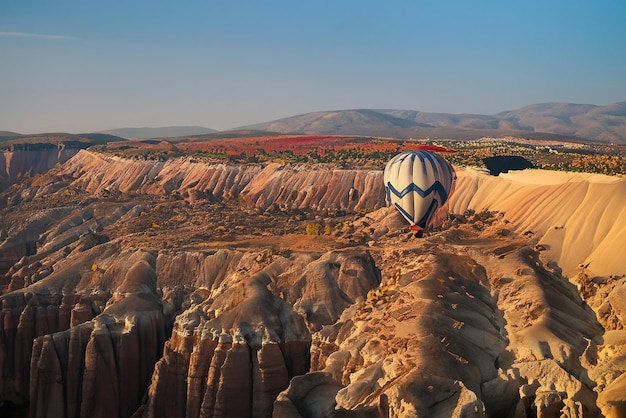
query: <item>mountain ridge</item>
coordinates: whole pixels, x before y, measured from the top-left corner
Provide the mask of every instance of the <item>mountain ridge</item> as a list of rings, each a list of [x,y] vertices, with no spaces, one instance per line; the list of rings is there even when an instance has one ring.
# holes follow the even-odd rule
[[[143,139],[174,137],[181,136],[206,134],[220,132],[217,130],[200,126],[165,126],[163,127],[134,127],[120,128],[108,130],[98,131],[98,133],[108,134],[118,136],[127,139],[132,139],[134,138]]]
[[[235,129],[252,129],[294,134],[360,135],[443,139],[448,138],[465,139],[478,138],[486,136],[518,136],[531,138],[572,138],[600,142],[626,144],[626,102],[619,102],[601,106],[588,104],[548,102],[535,104],[512,110],[489,115],[466,113],[455,114],[396,109],[353,109],[311,112],[256,124],[243,126]]]
[[[245,125],[221,131],[200,126],[165,126],[161,127],[125,128],[97,131],[90,135],[112,135],[126,139],[181,138],[191,136],[207,136],[216,133],[218,137],[243,135],[247,132],[252,132],[256,135],[270,134],[299,134],[365,136],[426,139],[477,139],[483,137],[501,137],[512,136],[530,139],[577,140],[618,144],[626,144],[626,101],[602,105],[553,102],[538,103],[511,110],[502,111],[494,114],[427,112],[404,109],[345,109],[310,112],[258,123]],[[27,137],[39,137],[45,134],[23,134],[0,130],[0,143],[18,139],[23,140]]]

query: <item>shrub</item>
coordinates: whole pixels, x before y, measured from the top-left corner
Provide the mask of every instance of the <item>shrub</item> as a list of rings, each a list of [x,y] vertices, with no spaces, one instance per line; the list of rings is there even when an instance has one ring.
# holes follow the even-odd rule
[[[320,235],[321,229],[322,228],[320,224],[316,223],[310,223],[306,225],[306,231],[307,235]]]

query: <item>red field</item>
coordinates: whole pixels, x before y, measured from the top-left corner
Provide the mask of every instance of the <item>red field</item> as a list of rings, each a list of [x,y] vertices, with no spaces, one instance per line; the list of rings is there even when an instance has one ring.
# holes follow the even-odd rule
[[[266,153],[281,152],[290,150],[297,154],[303,154],[314,151],[323,156],[330,151],[359,148],[365,151],[394,151],[399,145],[401,141],[393,140],[381,140],[372,138],[331,136],[269,136],[265,137],[246,137],[211,140],[206,142],[189,142],[178,145],[179,149],[194,152],[208,152],[232,155],[238,155],[244,152],[248,155],[252,155],[262,150]]]
[[[249,156],[264,153],[268,154],[290,151],[297,155],[313,152],[323,156],[329,153],[345,150],[359,150],[362,154],[397,152],[405,150],[427,147],[422,141],[410,141],[387,138],[377,138],[353,136],[281,135],[279,136],[265,136],[222,138],[214,138],[190,137],[158,142],[152,141],[131,141],[120,143],[110,143],[108,148],[121,150],[126,149],[144,149],[157,151],[176,152],[187,154],[204,153],[234,156],[244,153]],[[447,151],[447,149],[439,147],[430,147],[429,149],[437,151]]]

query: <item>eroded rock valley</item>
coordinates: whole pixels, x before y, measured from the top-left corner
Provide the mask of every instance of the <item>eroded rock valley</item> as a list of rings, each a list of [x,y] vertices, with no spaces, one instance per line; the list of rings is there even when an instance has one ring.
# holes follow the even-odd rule
[[[0,397],[5,409],[35,417],[335,417],[354,416],[387,417],[560,417],[626,417],[626,260],[609,256],[626,231],[626,182],[588,179],[522,183],[511,177],[493,177],[468,169],[458,169],[457,191],[434,229],[421,238],[409,230],[397,210],[385,207],[382,171],[287,165],[209,165],[185,159],[164,162],[131,160],[83,150],[43,175],[26,179],[2,192],[0,232],[0,376]],[[596,226],[580,223],[581,213]]]

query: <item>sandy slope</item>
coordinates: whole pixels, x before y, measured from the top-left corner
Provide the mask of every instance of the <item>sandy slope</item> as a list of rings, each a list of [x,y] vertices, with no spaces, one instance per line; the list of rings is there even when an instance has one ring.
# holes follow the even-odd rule
[[[458,169],[458,183],[450,204],[452,213],[462,213],[467,209],[481,210],[486,209],[504,212],[507,219],[517,226],[518,232],[533,232],[536,242],[546,248],[545,257],[555,260],[567,275],[575,275],[582,263],[594,274],[607,276],[612,275],[619,276],[626,273],[622,240],[626,233],[626,182],[623,178],[583,173],[570,173],[539,170],[528,170],[508,173],[495,177],[485,175],[473,169]]]

